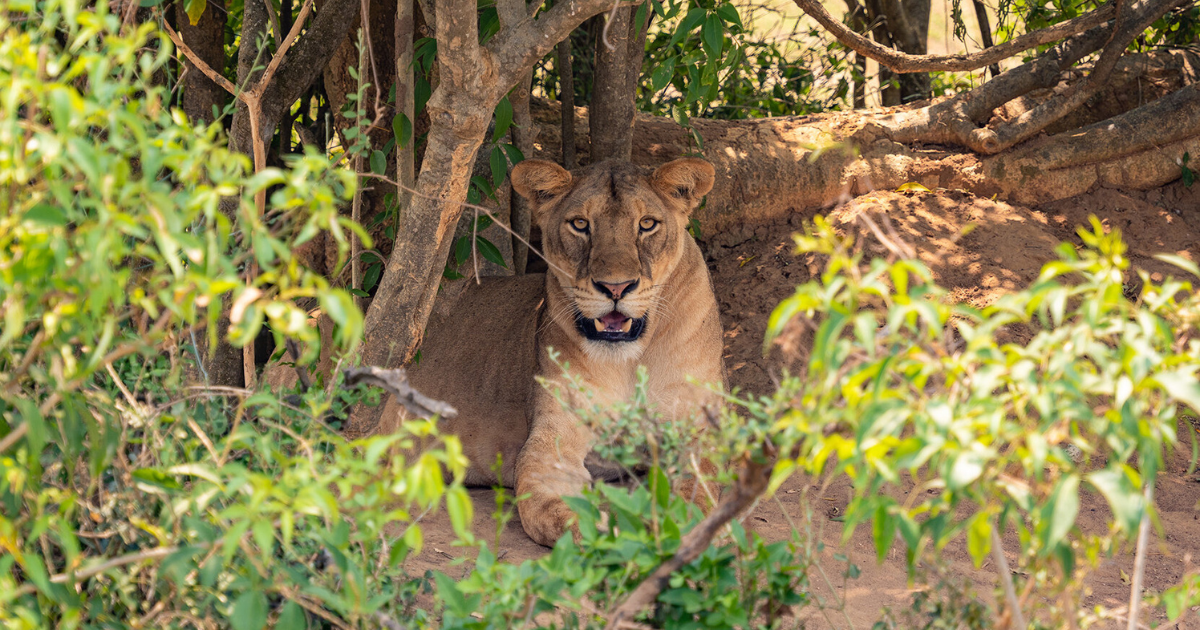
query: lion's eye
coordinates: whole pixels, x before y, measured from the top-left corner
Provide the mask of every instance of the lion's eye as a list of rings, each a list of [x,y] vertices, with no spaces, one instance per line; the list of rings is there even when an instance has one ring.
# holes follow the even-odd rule
[[[654,229],[660,222],[652,218],[643,218],[640,222],[639,226],[643,232],[647,232]]]
[[[571,221],[570,223],[574,229],[580,232],[586,232],[589,225],[587,220],[580,218],[578,218]]]

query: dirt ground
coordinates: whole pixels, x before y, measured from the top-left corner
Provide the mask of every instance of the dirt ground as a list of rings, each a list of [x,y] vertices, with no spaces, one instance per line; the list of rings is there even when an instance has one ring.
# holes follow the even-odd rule
[[[852,203],[825,212],[839,229],[856,232],[871,246],[877,245],[856,220],[858,212],[869,211],[889,222],[957,299],[980,307],[1034,279],[1060,241],[1081,244],[1074,230],[1092,214],[1124,233],[1133,265],[1159,280],[1175,269],[1152,256],[1165,251],[1200,261],[1200,185],[1189,189],[1176,184],[1136,194],[1103,189],[1033,209],[1014,206],[958,191],[910,192],[876,191],[857,198]],[[771,309],[816,271],[814,261],[795,256],[791,236],[813,211],[768,224],[748,225],[701,237],[724,320],[729,385],[765,394],[787,362],[778,351],[763,359],[760,344]],[[876,562],[870,528],[861,528],[841,547],[841,523],[836,521],[849,490],[843,482],[810,499],[827,546],[821,563],[834,576],[845,569],[834,560],[834,553],[846,553],[862,570],[860,577],[831,589],[813,580],[815,593],[830,603],[842,601],[845,609],[824,615],[813,606],[798,613],[805,627],[870,628],[886,606],[901,610],[910,604],[914,586],[909,585],[900,542],[882,564]],[[1187,474],[1189,452],[1172,454],[1167,470],[1157,480],[1155,494],[1163,531],[1153,533],[1145,587],[1153,592],[1176,584],[1188,566],[1200,561],[1200,474]],[[425,551],[408,562],[414,575],[435,568],[458,578],[469,566],[453,559],[468,552],[452,546],[453,534],[444,513],[425,520]],[[786,538],[790,531],[787,517],[800,518],[802,489],[809,480],[798,476],[789,480],[777,494],[779,501],[765,501],[744,520],[769,541]],[[1086,579],[1090,592],[1082,603],[1085,608],[1127,605],[1133,549],[1124,549]],[[945,550],[950,572],[973,583],[978,595],[991,602],[996,581],[990,562],[975,570],[961,538]],[[505,561],[517,562],[549,552],[529,539],[515,518],[504,528],[498,545]],[[491,541],[495,533],[493,493],[485,488],[470,491],[475,503],[477,535]],[[1105,528],[1107,506],[1099,494],[1082,492],[1079,525],[1087,532]],[[1200,612],[1190,611],[1176,627],[1200,630]],[[1005,544],[1012,564],[1018,541],[1011,533]],[[1191,427],[1181,421],[1178,434],[1186,446]],[[1150,621],[1155,626],[1165,619],[1161,611],[1153,611]],[[970,223],[976,227],[965,236],[961,234]],[[1116,622],[1107,622],[1095,627],[1116,627]]]

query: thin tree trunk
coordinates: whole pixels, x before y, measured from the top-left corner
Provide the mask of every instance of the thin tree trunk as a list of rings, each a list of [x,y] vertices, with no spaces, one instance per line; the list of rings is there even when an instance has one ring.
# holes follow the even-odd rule
[[[512,144],[524,155],[528,156],[533,154],[537,131],[530,116],[530,96],[532,80],[532,67],[527,72],[523,72],[519,81],[508,94],[513,111],[513,125],[510,130]],[[506,196],[509,210],[509,222],[513,232],[511,243],[513,270],[518,275],[524,274],[529,250],[525,244],[528,240],[531,227],[531,209],[527,201],[519,195],[506,183],[499,193]],[[496,4],[502,28],[510,28],[525,19],[530,11],[525,0],[501,0]]]
[[[398,0],[394,26],[396,59],[395,66],[395,111],[408,119],[411,129],[415,124],[415,117],[413,55],[415,36],[415,0]],[[415,136],[409,138],[406,146],[400,147],[400,138],[396,138],[396,180],[403,186],[411,188],[415,185]],[[407,208],[411,201],[411,194],[401,189],[397,191],[397,201],[399,209]]]
[[[575,95],[571,54],[571,38],[569,36],[557,44],[557,57],[556,61],[559,77],[559,98],[561,110],[561,136],[563,167],[569,170],[577,166],[575,138]]]
[[[512,91],[510,98],[514,113],[514,125],[511,129],[511,140],[524,156],[532,156],[537,138],[537,128],[533,123],[530,111],[530,104],[532,77],[532,68]],[[510,220],[512,229],[515,233],[512,238],[513,270],[516,275],[524,275],[528,259],[528,242],[531,229],[531,208],[528,201],[515,192],[509,184],[508,191],[510,202]]]
[[[874,39],[878,44],[887,47],[895,47],[892,34],[889,29],[884,16],[880,0],[864,0],[868,22],[872,25],[871,32]],[[878,78],[880,89],[881,105],[886,106],[900,105],[901,101],[899,87],[893,81],[896,73],[881,63],[878,68]]]
[[[855,51],[853,59],[854,84],[852,94],[852,101],[854,109],[864,109],[866,105],[866,58],[860,53]],[[855,32],[861,34],[866,34],[867,28],[866,12],[859,0],[846,0],[848,11],[848,19],[850,28]]]
[[[180,35],[185,43],[210,67],[223,69],[225,65],[224,46],[224,33],[225,23],[223,14],[214,6],[208,6],[195,26],[191,25],[183,3],[179,1],[176,5],[176,21]],[[187,71],[183,89],[182,106],[186,116],[195,123],[214,121],[214,106],[218,111],[224,107],[228,96],[224,89],[215,83],[189,61],[184,60]]]
[[[591,146],[590,162],[594,163],[607,159],[630,160],[632,153],[632,127],[634,115],[634,99],[629,90],[628,72],[630,61],[631,40],[636,38],[633,33],[633,12],[633,7],[617,9],[596,42],[595,75],[589,115]]]
[[[994,47],[986,6],[982,0],[972,0],[975,13],[981,36],[981,41],[984,49],[988,49]],[[998,62],[988,66],[989,77],[994,77],[1000,74],[1000,68]]]

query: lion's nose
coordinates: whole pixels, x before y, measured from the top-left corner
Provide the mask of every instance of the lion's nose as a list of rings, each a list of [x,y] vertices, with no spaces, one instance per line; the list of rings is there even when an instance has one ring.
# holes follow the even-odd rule
[[[635,290],[639,282],[638,280],[633,280],[616,283],[610,283],[593,281],[593,285],[602,293],[609,295],[614,300],[618,300],[624,295],[630,293]]]

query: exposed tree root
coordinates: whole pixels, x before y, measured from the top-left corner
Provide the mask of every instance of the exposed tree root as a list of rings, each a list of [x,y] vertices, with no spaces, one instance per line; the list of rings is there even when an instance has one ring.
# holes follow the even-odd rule
[[[814,0],[795,0],[799,5],[820,21],[844,43],[886,65],[892,63],[908,71],[949,66],[980,67],[993,60],[998,50],[1010,56],[1028,43],[1045,37],[1070,35],[1082,26],[1101,23],[1058,44],[1032,62],[1007,71],[975,89],[917,110],[900,112],[877,120],[888,137],[897,142],[921,142],[959,145],[981,154],[995,154],[1030,138],[1080,106],[1102,89],[1130,41],[1157,19],[1176,7],[1196,0],[1141,0],[1121,9],[1120,13],[1105,8],[1056,26],[1053,32],[1037,31],[1002,45],[971,55],[954,58],[904,55],[888,49],[881,51],[863,44],[867,41],[843,26],[832,28],[824,23],[816,9],[808,6]],[[989,118],[995,109],[1034,90],[1054,86],[1063,73],[1086,56],[1104,48],[1104,52],[1087,78],[1050,100],[993,129],[977,126]],[[1100,19],[1115,14],[1115,20]]]

